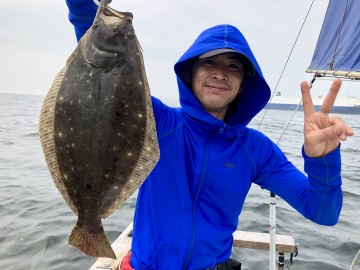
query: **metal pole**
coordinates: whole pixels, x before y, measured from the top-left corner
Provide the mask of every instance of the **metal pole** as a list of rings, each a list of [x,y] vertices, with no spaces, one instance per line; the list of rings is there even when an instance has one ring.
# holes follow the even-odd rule
[[[270,235],[270,240],[269,255],[270,261],[269,259],[270,266],[270,270],[276,270],[277,266],[276,255],[276,199],[275,194],[271,192],[270,195],[270,223],[269,227]]]

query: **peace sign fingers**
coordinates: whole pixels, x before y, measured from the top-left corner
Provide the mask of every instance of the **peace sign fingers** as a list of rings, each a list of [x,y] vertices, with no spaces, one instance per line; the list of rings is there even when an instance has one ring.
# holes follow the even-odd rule
[[[305,81],[304,81],[302,82],[301,83],[302,101],[303,101],[304,115],[305,119],[315,112],[314,106],[313,103],[310,92],[310,88],[309,84]]]
[[[335,79],[329,91],[329,92],[325,98],[325,99],[320,110],[320,112],[325,113],[327,113],[326,114],[330,112],[335,102],[336,98],[341,86],[342,82],[342,80],[340,79]]]
[[[335,79],[324,101],[320,110],[320,112],[327,114],[330,112],[334,104],[342,83],[342,79]],[[313,103],[310,92],[310,88],[307,82],[303,81],[301,84],[301,91],[302,93],[303,103],[305,118],[314,113],[315,111]]]
[[[340,117],[335,117],[329,118],[328,114],[332,108],[342,83],[342,79],[336,79],[332,84],[319,112],[316,112],[313,103],[310,92],[310,88],[307,82],[301,82],[301,89],[303,98],[304,116],[304,148],[307,155],[311,157],[316,157],[323,156],[334,150],[338,145],[340,140],[346,140],[347,136],[353,136],[353,132]]]

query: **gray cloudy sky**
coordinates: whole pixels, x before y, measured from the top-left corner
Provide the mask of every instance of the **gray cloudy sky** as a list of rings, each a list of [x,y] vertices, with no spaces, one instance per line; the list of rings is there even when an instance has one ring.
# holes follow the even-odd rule
[[[228,23],[235,25],[243,32],[251,46],[253,51],[272,90],[274,89],[301,26],[312,1],[308,0],[297,1],[283,0],[224,0],[220,1],[198,0],[183,0],[179,1],[159,0],[113,0],[111,6],[117,10],[133,12],[134,18],[134,27],[143,49],[146,68],[152,94],[160,98],[177,99],[178,95],[173,65],[203,29],[217,24]],[[1,29],[0,34],[0,92],[45,95],[53,79],[77,45],[72,25],[68,21],[67,7],[64,0],[51,1],[47,0],[27,0],[25,1],[1,1],[0,6],[1,13],[0,20]],[[285,95],[299,95],[299,83],[303,80],[309,81],[312,76],[304,72],[310,63],[329,0],[316,0],[278,88]],[[318,95],[327,93],[329,82],[315,83],[313,91]],[[341,94],[352,94],[353,83],[344,83]]]

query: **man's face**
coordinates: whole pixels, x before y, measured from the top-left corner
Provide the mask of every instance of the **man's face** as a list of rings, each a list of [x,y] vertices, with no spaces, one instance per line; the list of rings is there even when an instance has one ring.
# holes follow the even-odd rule
[[[202,59],[198,58],[195,62],[193,68],[193,72],[192,89],[194,94],[201,103],[204,109],[218,119],[223,121],[229,104],[233,101],[240,90],[240,87],[244,77],[244,68],[240,61],[235,58],[236,53],[225,53],[217,55],[211,57]]]

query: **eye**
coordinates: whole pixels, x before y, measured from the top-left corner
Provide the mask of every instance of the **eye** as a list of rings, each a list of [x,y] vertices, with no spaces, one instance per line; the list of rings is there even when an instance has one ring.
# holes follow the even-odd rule
[[[232,63],[228,65],[229,68],[235,70],[239,70],[240,68],[240,66],[238,64]]]
[[[213,65],[216,63],[211,59],[205,59],[203,62],[204,64],[209,65]]]
[[[113,16],[114,14],[107,8],[106,7],[103,11],[104,15],[109,16]]]
[[[243,65],[239,63],[235,62],[236,63],[230,63],[228,66],[229,69],[236,72],[243,72],[244,70]]]
[[[113,29],[114,34],[115,33],[120,32],[120,30],[121,30],[119,26],[114,26]]]
[[[130,30],[130,32],[129,30],[127,34],[129,39],[133,39],[135,36],[135,31],[134,30]]]

